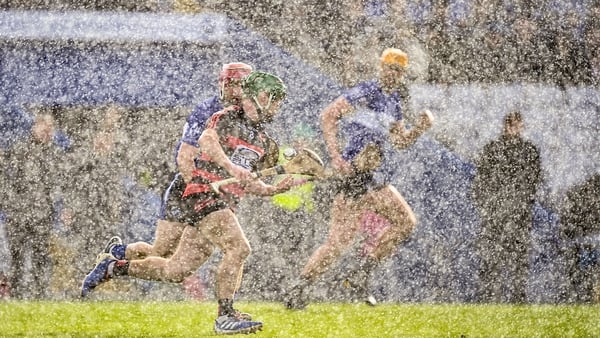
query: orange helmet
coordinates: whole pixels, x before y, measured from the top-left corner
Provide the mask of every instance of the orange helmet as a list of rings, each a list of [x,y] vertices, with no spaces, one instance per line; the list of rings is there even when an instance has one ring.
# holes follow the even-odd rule
[[[408,65],[408,55],[400,49],[394,48],[388,48],[383,51],[380,59],[382,64],[395,64],[399,65],[405,69]]]

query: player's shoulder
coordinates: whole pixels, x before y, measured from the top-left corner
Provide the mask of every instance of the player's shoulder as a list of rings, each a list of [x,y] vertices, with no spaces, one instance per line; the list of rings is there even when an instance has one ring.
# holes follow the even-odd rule
[[[217,95],[212,97],[208,98],[201,102],[196,105],[193,109],[188,118],[188,120],[192,120],[198,116],[202,116],[209,115],[222,109],[223,107]]]
[[[373,80],[368,80],[357,83],[353,88],[366,91],[372,91],[377,90],[381,87],[379,81],[375,79],[371,79]]]
[[[243,114],[243,112],[239,106],[232,105],[219,110],[210,116],[208,127],[213,127],[221,123],[231,123],[231,121],[240,119]]]
[[[344,94],[347,99],[352,97],[368,95],[374,92],[379,91],[380,87],[378,80],[369,80],[361,82],[352,87],[347,89]]]

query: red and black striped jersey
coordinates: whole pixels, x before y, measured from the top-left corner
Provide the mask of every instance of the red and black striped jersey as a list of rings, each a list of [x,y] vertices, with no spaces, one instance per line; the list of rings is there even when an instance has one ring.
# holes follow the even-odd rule
[[[206,128],[214,128],[219,136],[219,142],[225,153],[233,163],[251,171],[257,171],[275,165],[278,157],[278,145],[262,128],[258,127],[246,117],[245,113],[238,107],[231,107],[213,114],[207,123]],[[223,168],[215,163],[206,153],[201,152],[196,160],[196,168],[193,173],[193,178],[186,188],[184,197],[197,193],[202,193],[210,191],[209,183],[230,177],[229,173]],[[223,187],[223,192],[240,197],[244,194],[239,184],[231,184]]]

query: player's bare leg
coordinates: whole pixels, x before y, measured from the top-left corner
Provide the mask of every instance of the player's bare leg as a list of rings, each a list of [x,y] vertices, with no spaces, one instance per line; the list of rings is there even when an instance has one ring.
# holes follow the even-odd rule
[[[152,256],[167,258],[172,255],[177,247],[178,243],[186,224],[164,220],[158,220],[156,226],[155,235],[155,239],[152,244],[145,242],[137,242],[124,245],[119,237],[113,236],[108,242],[103,250],[98,256],[98,260],[106,254],[110,255],[119,260],[125,259],[130,260],[143,259],[147,257]]]
[[[235,290],[236,294],[237,292],[241,286],[242,281],[243,277],[243,265],[238,275],[238,276],[236,284]]]
[[[147,280],[162,281],[180,283],[200,267],[212,255],[215,245],[219,246],[224,256],[217,273],[217,295],[219,299],[220,312],[225,311],[224,315],[233,316],[238,320],[251,321],[251,316],[233,308],[233,297],[239,286],[238,280],[243,270],[243,264],[250,252],[250,246],[240,227],[236,217],[231,210],[227,209],[208,214],[197,226],[185,226],[177,248],[170,258],[150,256],[141,260],[116,260],[108,254],[98,263],[91,276],[84,281],[82,296],[86,295],[99,284],[115,276],[126,275]],[[261,324],[255,328],[260,329],[262,324],[253,321],[254,324]]]
[[[213,250],[213,245],[201,235],[197,228],[188,225],[184,230],[175,253],[170,258],[156,257],[151,256],[141,260],[118,260],[112,255],[108,253],[102,254],[96,265],[85,278],[82,287],[81,297],[85,297],[97,286],[115,276],[130,275],[128,276],[149,280],[175,282],[182,282],[184,278],[188,276],[198,269],[210,256]]]
[[[129,269],[129,276],[155,280],[161,280],[173,282],[181,282],[188,274],[192,273],[198,268],[209,258],[213,251],[213,243],[223,251],[223,258],[217,271],[218,297],[232,299],[238,284],[238,277],[241,273],[244,261],[250,253],[250,246],[240,227],[236,217],[231,210],[226,209],[208,214],[196,227],[186,226],[182,235],[177,249],[170,259],[155,257],[149,257],[143,260],[135,260],[130,262]]]
[[[344,197],[342,194],[335,197],[331,207],[331,212],[328,237],[326,241],[312,254],[302,271],[299,278],[294,284],[286,293],[285,307],[292,309],[302,309],[306,306],[308,297],[307,296],[308,287],[316,281],[353,243],[357,233],[360,228],[363,209],[358,201]]]
[[[396,249],[399,243],[405,240],[410,236],[417,224],[416,216],[406,201],[393,186],[388,186],[377,191],[369,193],[365,197],[364,205],[369,205],[371,210],[388,220],[390,224],[379,236],[376,241],[373,249],[370,254],[374,258],[378,261],[380,261],[390,256]]]
[[[379,190],[368,193],[358,200],[347,199],[342,196],[336,197],[333,202],[329,233],[327,241],[317,249],[307,262],[296,285],[289,291],[286,302],[287,308],[303,308],[306,304],[305,288],[316,281],[352,244],[360,227],[360,222],[365,211],[372,211],[385,218],[391,224],[379,236],[375,242],[375,246],[368,255],[358,262],[348,281],[365,299],[370,305],[376,305],[376,300],[368,294],[368,281],[373,271],[381,261],[391,255],[399,243],[405,240],[413,231],[416,225],[416,217],[407,203],[393,186],[387,186]]]
[[[172,255],[175,251],[186,224],[164,220],[158,220],[156,229],[154,242],[151,244],[144,242],[139,242],[128,244],[125,251],[125,259],[132,260],[145,258],[149,256],[154,256],[166,258]]]
[[[197,227],[190,226],[186,226],[174,254],[168,259],[161,257],[150,256],[142,260],[135,260],[129,261],[128,276],[151,280],[174,282],[180,282],[195,271],[209,258],[213,251],[213,245],[205,239]]]
[[[388,186],[379,190],[371,192],[364,196],[361,200],[363,206],[369,206],[369,210],[375,212],[380,216],[386,219],[390,225],[379,234],[374,243],[372,250],[358,261],[356,266],[350,272],[346,281],[348,285],[352,286],[359,298],[363,298],[369,305],[376,305],[376,299],[369,293],[369,281],[373,272],[380,262],[393,254],[400,243],[408,238],[413,231],[417,223],[416,218],[409,205],[393,186]]]
[[[313,282],[320,276],[340,257],[343,252],[351,246],[360,227],[360,223],[363,210],[358,202],[344,197],[340,195],[334,199],[331,209],[330,227],[327,240],[312,254],[302,271],[301,276],[309,281]]]
[[[230,209],[224,209],[210,214],[211,222],[207,222],[200,228],[204,237],[213,243],[221,249],[223,256],[217,270],[217,297],[220,299],[233,299],[238,286],[238,281],[241,277],[244,263],[251,251],[249,243],[243,232],[235,215]]]
[[[241,321],[246,323],[242,324],[252,328],[247,333],[255,332],[262,329],[262,323],[252,321],[252,317],[248,314],[235,309],[233,305],[235,294],[240,286],[242,277],[244,264],[251,251],[249,243],[243,232],[235,214],[229,209],[224,209],[210,214],[211,221],[200,227],[203,236],[219,247],[223,255],[220,263],[217,269],[216,278],[217,282],[216,293],[219,305],[218,313],[218,317],[215,323],[215,331],[220,332],[228,325],[239,325]]]

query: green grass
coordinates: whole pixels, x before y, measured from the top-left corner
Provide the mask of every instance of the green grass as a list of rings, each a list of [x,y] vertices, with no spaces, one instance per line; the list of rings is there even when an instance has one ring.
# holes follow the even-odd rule
[[[252,314],[256,319],[264,322],[264,330],[251,337],[600,337],[600,306],[544,305],[512,306],[508,305],[422,304],[383,304],[373,308],[362,304],[348,304],[314,303],[302,311],[289,311],[279,304],[238,302],[237,307]],[[0,302],[0,336],[52,337],[191,337],[214,336],[212,327],[216,312],[216,304],[212,302],[110,302],[106,301],[86,302],[9,302]]]

